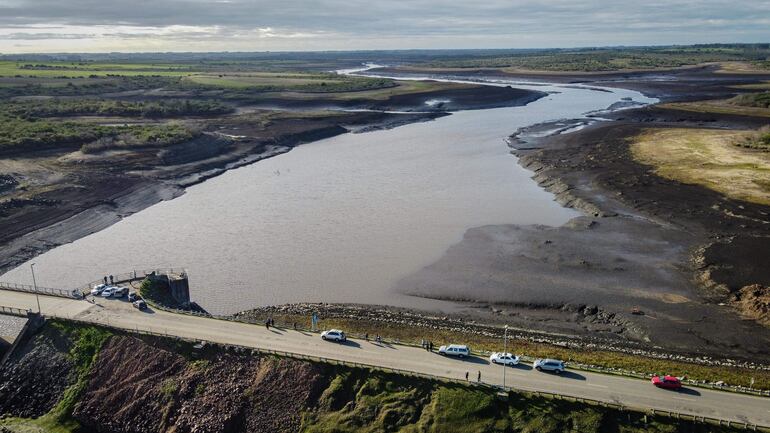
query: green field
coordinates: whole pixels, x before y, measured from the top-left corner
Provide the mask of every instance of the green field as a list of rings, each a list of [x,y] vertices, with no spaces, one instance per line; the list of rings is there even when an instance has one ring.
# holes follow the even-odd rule
[[[613,48],[542,50],[523,51],[502,55],[456,57],[448,59],[413,62],[410,66],[418,68],[499,68],[511,72],[526,71],[571,72],[602,72],[632,70],[644,70],[673,68],[719,62],[743,62],[758,70],[768,70],[768,59],[770,55],[770,49],[763,45],[722,45],[716,46]]]
[[[111,64],[95,63],[36,62],[22,62],[0,61],[0,77],[78,78],[113,76],[182,76],[191,74],[196,71],[189,66],[181,65],[154,65],[110,63]]]

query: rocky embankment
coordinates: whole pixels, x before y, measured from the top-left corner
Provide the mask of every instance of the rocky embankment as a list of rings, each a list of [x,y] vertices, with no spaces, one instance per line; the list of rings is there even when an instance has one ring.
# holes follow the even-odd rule
[[[502,340],[505,332],[503,324],[511,324],[511,319],[503,316],[499,306],[476,303],[474,308],[491,312],[482,320],[477,313],[444,315],[438,315],[398,307],[349,304],[303,303],[262,307],[238,313],[234,317],[238,320],[255,323],[263,323],[268,317],[294,321],[309,317],[315,312],[322,320],[343,319],[380,326],[384,329],[394,326],[407,329],[423,329],[427,335],[433,331],[448,331],[458,336],[477,335]],[[770,366],[750,361],[741,361],[723,356],[707,356],[701,353],[689,353],[685,351],[672,351],[659,346],[636,342],[626,339],[604,337],[600,331],[581,336],[545,332],[531,328],[509,328],[507,335],[511,342],[526,341],[585,351],[599,350],[619,352],[657,359],[680,361],[704,365],[770,369]],[[595,304],[567,304],[557,308],[561,313],[597,326],[605,326],[609,323],[622,323],[622,319]],[[417,344],[417,341],[403,341],[407,343]],[[286,326],[292,326],[290,321]]]
[[[426,432],[499,432],[536,431],[546,433],[578,430],[582,433],[603,432],[731,432],[729,428],[632,413],[511,392],[507,399],[495,398],[492,390],[467,384],[450,384],[362,369],[264,355],[248,350],[189,343],[182,341],[127,334],[65,322],[48,323],[0,368],[0,432],[61,431],[86,433],[301,432],[421,431]]]

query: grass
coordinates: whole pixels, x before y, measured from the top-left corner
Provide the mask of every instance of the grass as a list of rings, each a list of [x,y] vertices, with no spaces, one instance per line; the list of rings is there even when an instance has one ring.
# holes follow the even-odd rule
[[[764,81],[766,82],[759,83],[740,85],[734,86],[735,88],[753,90],[770,90],[770,81]]]
[[[74,408],[86,387],[89,373],[103,345],[112,333],[104,328],[88,325],[83,325],[65,321],[51,320],[48,325],[68,338],[71,344],[68,355],[72,360],[76,377],[74,383],[66,389],[55,406],[45,415],[36,419],[8,418],[0,420],[0,426],[17,433],[70,433],[77,432],[80,428],[79,423],[72,418]]]
[[[512,393],[501,399],[491,389],[459,384],[452,384],[404,377],[380,372],[357,369],[337,368],[331,381],[319,399],[318,405],[303,414],[300,433],[373,433],[377,432],[426,433],[468,433],[507,432],[540,433],[575,432],[585,433],[612,432],[640,433],[645,432],[725,432],[733,429],[627,412],[563,400],[556,400],[524,393]]]
[[[0,431],[7,431],[15,433],[77,433],[81,426],[75,421],[57,422],[51,418],[43,417],[36,419],[17,418],[13,417],[10,418],[0,419]]]
[[[684,183],[701,185],[735,199],[770,205],[770,190],[767,186],[770,182],[770,153],[741,148],[735,145],[746,142],[753,134],[742,131],[731,131],[703,129],[670,128],[672,129],[651,129],[636,138],[631,147],[634,158],[643,163],[653,166],[656,173],[666,178]]]
[[[770,109],[770,92],[759,92],[755,93],[748,93],[739,95],[727,101],[729,104],[737,106]]]
[[[42,418],[50,417],[55,423],[70,423],[74,407],[87,384],[88,374],[100,351],[102,346],[107,339],[112,336],[112,332],[104,328],[93,326],[87,326],[61,321],[53,321],[52,326],[69,336],[73,343],[69,353],[75,367],[77,378],[75,383],[66,389],[56,406]]]
[[[729,99],[726,100],[716,100],[672,103],[663,103],[656,106],[667,109],[704,113],[712,113],[747,116],[758,117],[770,117],[770,108],[766,108],[754,106],[746,106],[734,103]]]
[[[413,63],[412,66],[434,68],[461,68],[465,69],[484,68],[497,68],[513,72],[523,71],[564,72],[599,72],[665,69],[719,62],[729,62],[734,69],[739,63],[747,65],[756,70],[767,70],[766,60],[770,52],[765,43],[755,45],[731,45],[651,47],[605,48],[530,50],[492,55],[471,55]]]
[[[233,91],[271,92],[288,91],[306,93],[323,93],[358,92],[375,89],[389,88],[397,85],[392,80],[379,78],[357,77],[343,76],[331,73],[285,73],[247,72],[241,73],[227,72],[216,74],[198,74],[185,77],[181,82],[206,88],[221,89]]]
[[[724,366],[707,365],[681,361],[648,357],[617,351],[574,348],[539,342],[517,337],[510,332],[508,342],[508,352],[538,358],[552,357],[583,365],[617,369],[642,375],[651,376],[655,374],[672,374],[678,376],[685,376],[689,379],[710,382],[723,381],[727,384],[747,387],[751,385],[751,378],[755,379],[754,389],[770,390],[770,371]],[[503,342],[501,337],[487,335],[453,329],[430,328],[350,318],[326,318],[321,321],[321,329],[339,328],[344,330],[350,335],[361,335],[368,333],[370,339],[378,334],[388,341],[395,341],[417,345],[423,338],[434,342],[435,348],[448,343],[468,344],[475,353],[498,351],[503,351]],[[295,324],[305,329],[310,329],[310,322],[306,316],[273,314],[272,316],[278,323]],[[260,317],[256,321],[261,323]]]
[[[83,63],[61,62],[39,62],[29,61],[25,62],[5,61],[0,61],[0,77],[26,77],[49,78],[80,78],[114,76],[185,76],[195,72],[189,66],[179,65],[163,65],[112,63]]]
[[[121,126],[107,126],[89,122],[61,121],[42,119],[26,119],[8,116],[0,113],[0,151],[14,152],[58,148],[79,148],[86,153],[110,149],[138,148],[151,146],[160,147],[179,143],[197,137],[201,133],[181,123],[173,122],[162,124],[129,125]]]

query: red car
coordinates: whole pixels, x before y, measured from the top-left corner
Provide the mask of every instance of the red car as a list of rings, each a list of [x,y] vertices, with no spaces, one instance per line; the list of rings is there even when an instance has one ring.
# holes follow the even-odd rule
[[[667,375],[665,376],[653,376],[651,380],[652,384],[660,388],[668,389],[672,389],[676,390],[682,387],[681,381],[676,377]]]

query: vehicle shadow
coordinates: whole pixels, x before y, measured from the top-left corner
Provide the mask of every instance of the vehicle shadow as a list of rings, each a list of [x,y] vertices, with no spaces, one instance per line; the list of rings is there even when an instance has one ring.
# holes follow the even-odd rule
[[[491,363],[486,359],[475,356],[471,356],[463,358],[456,357],[452,356],[445,356],[446,358],[453,359],[453,358],[466,363],[475,364],[489,365]]]
[[[581,380],[585,381],[587,379],[584,375],[577,373],[573,371],[565,371],[558,375],[558,376],[570,379],[577,380]]]
[[[531,365],[523,363],[520,363],[509,367],[512,368],[524,370],[532,370],[533,368]]]
[[[697,396],[700,396],[701,394],[698,390],[690,388],[683,387],[681,388],[680,388],[678,392],[682,394]]]
[[[347,340],[345,341],[340,343],[340,344],[345,346],[359,348],[361,347],[360,343],[351,340]]]

